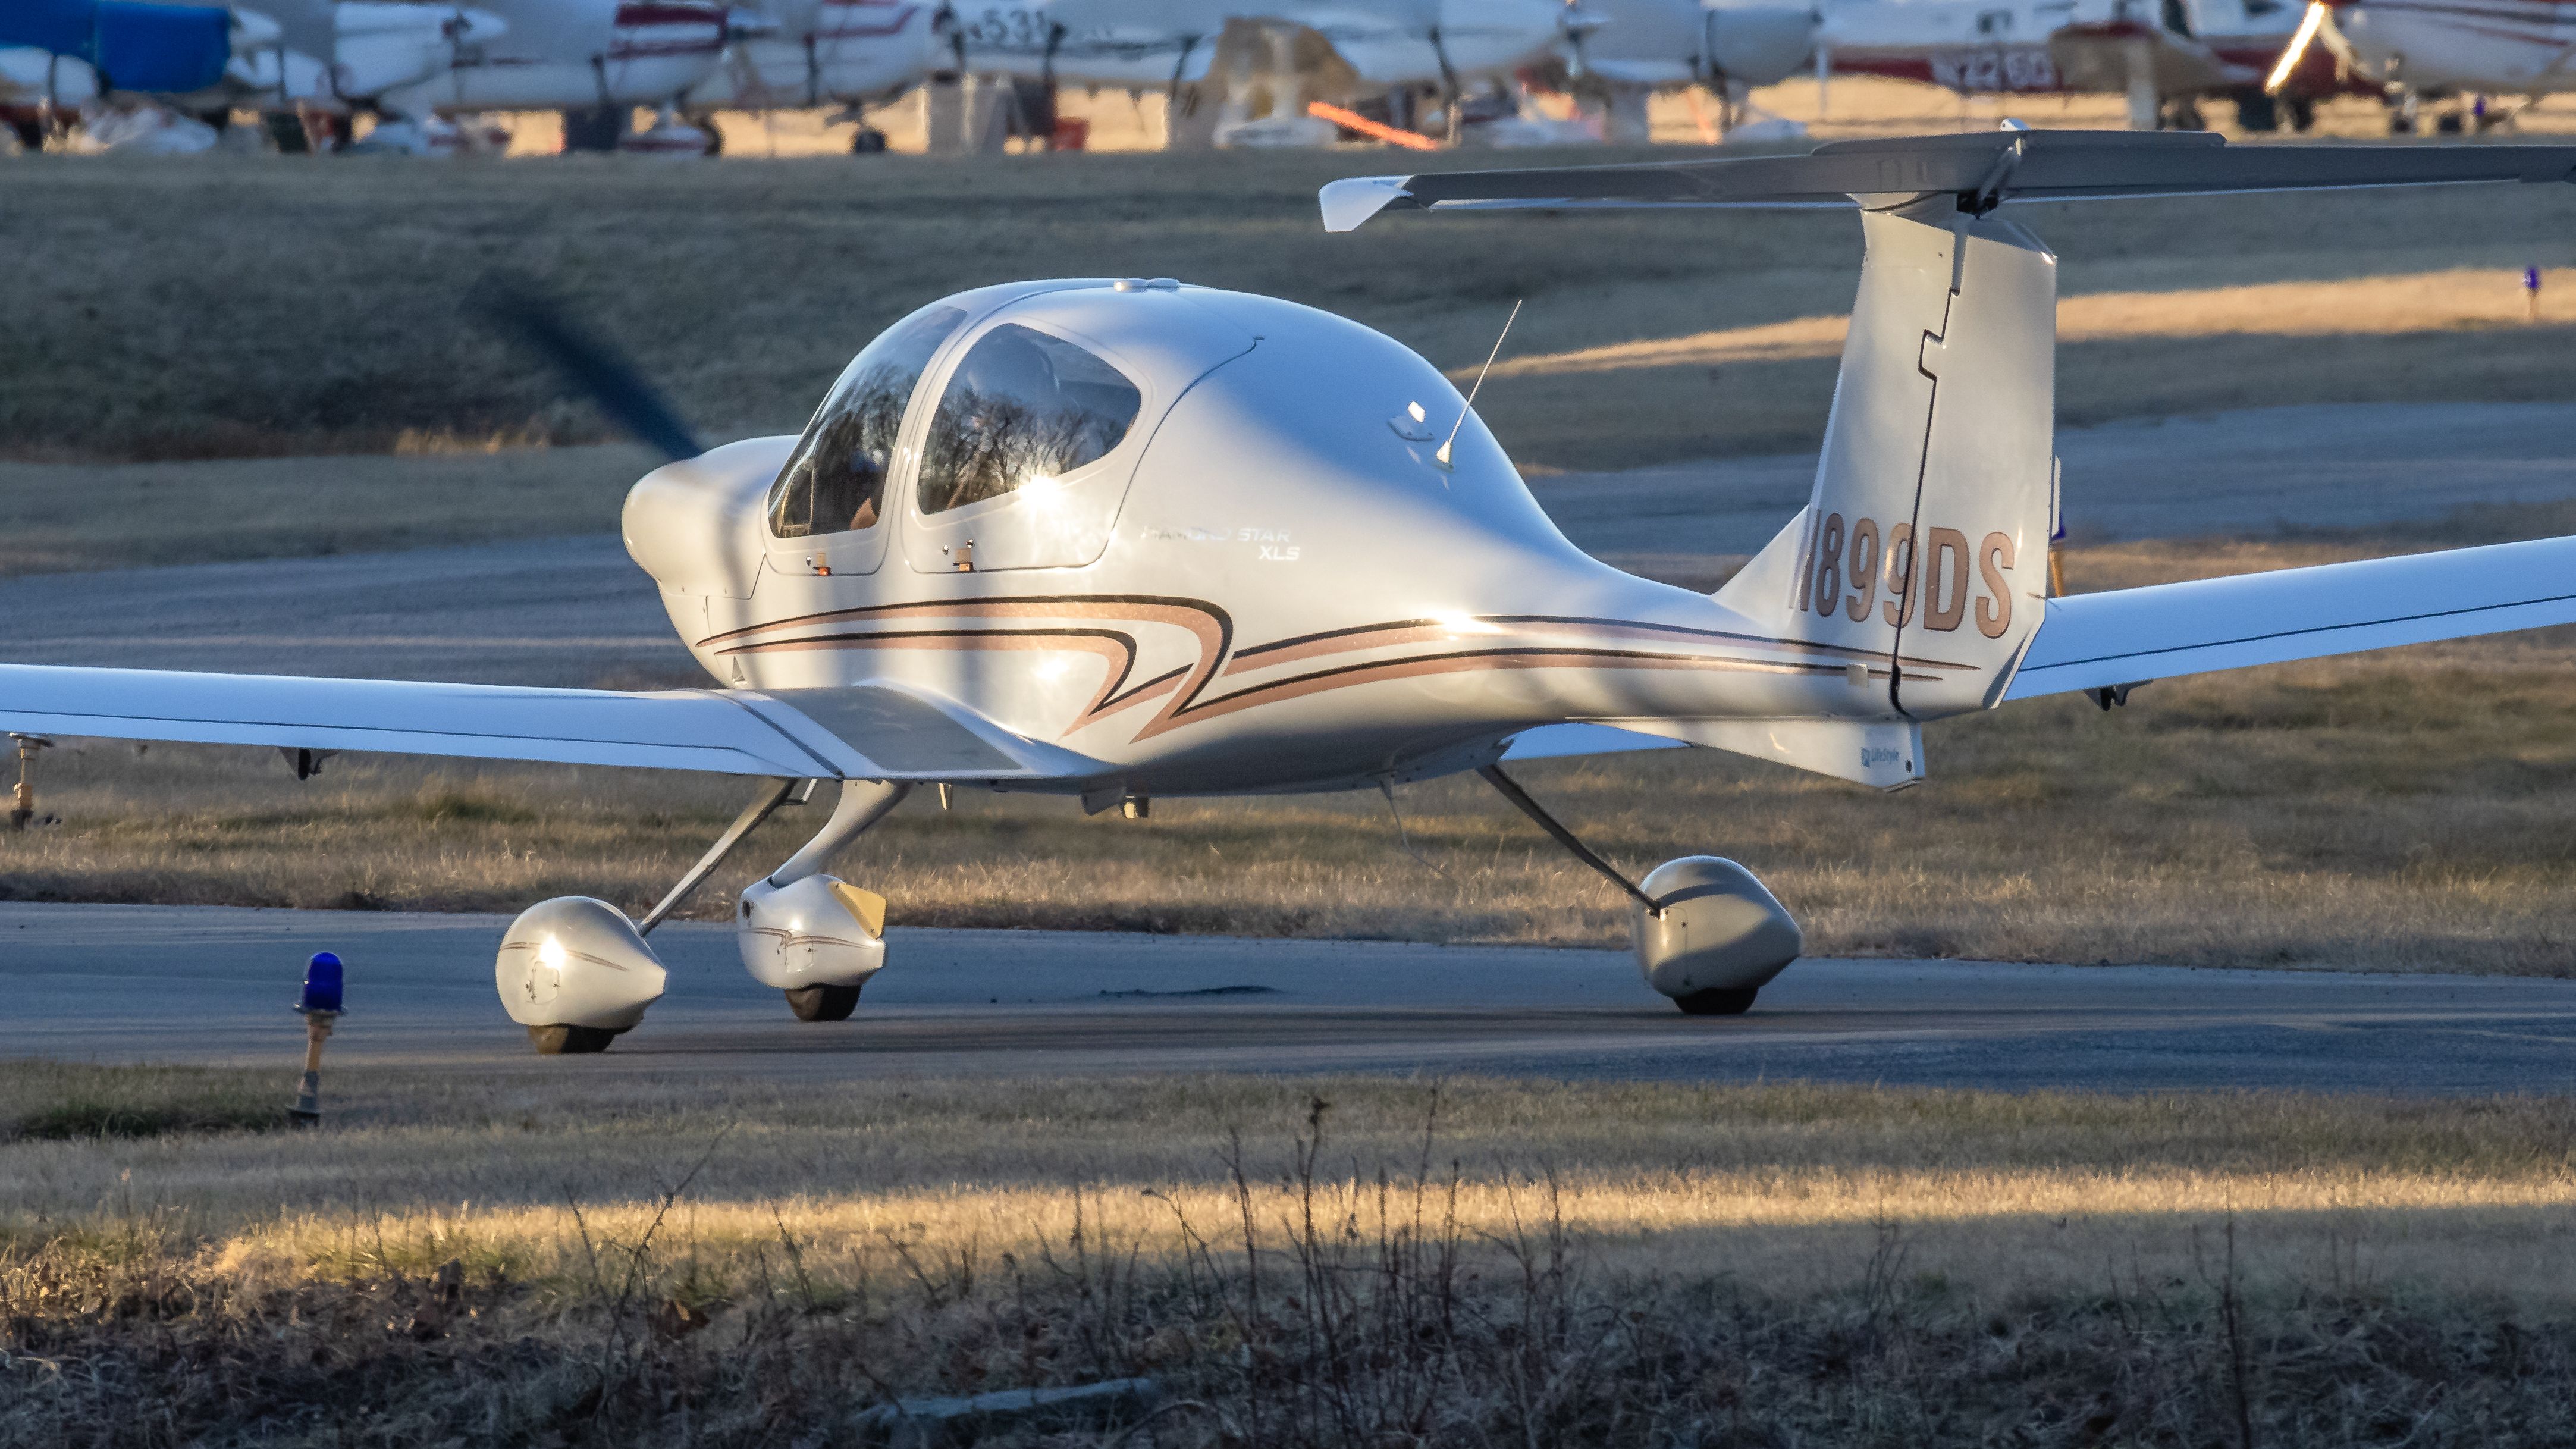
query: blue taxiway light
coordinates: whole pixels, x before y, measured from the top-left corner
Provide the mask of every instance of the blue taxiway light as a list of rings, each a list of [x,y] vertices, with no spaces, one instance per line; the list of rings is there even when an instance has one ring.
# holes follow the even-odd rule
[[[340,1013],[343,1009],[343,964],[336,954],[328,951],[314,954],[309,961],[301,995],[296,1010],[305,1013]]]

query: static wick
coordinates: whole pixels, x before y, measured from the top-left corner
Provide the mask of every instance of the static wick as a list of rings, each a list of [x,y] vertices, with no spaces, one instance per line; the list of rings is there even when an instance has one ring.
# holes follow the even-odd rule
[[[290,1121],[298,1127],[313,1127],[320,1122],[319,1075],[323,1047],[343,1009],[343,962],[332,952],[315,953],[309,961],[301,995],[294,1009],[306,1019],[307,1045],[303,1073],[295,1102],[290,1111]]]
[[[1451,466],[1454,441],[1472,407],[1484,381],[1525,300],[1517,300],[1470,392],[1450,435],[1435,454],[1435,460],[1443,469]]]

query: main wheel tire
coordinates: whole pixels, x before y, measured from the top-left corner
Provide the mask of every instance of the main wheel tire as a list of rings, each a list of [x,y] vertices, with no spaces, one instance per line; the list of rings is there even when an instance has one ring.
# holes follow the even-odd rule
[[[1759,988],[1739,989],[1709,989],[1674,998],[1675,1004],[1683,1013],[1696,1016],[1730,1016],[1743,1014],[1753,1005]]]
[[[809,1022],[846,1020],[851,1016],[860,998],[861,987],[817,985],[803,988],[787,989],[784,994],[797,1019]]]
[[[888,138],[884,132],[875,128],[862,125],[853,135],[851,146],[852,154],[866,155],[884,153],[888,147]]]
[[[527,1026],[529,1036],[539,1055],[591,1054],[605,1051],[618,1033],[608,1029],[557,1024],[545,1026]]]

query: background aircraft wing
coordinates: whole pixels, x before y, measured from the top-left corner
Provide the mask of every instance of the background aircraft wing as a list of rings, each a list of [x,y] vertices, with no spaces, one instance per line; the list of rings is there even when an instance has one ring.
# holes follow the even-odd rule
[[[1091,773],[1082,757],[1018,737],[947,704],[885,686],[783,691],[684,691],[644,693],[326,678],[15,665],[0,665],[0,730],[39,734],[515,760],[803,778],[950,779],[1050,778]]]
[[[2576,622],[2576,537],[2563,537],[2048,599],[2045,618],[2004,696],[2011,699],[2565,623]]]

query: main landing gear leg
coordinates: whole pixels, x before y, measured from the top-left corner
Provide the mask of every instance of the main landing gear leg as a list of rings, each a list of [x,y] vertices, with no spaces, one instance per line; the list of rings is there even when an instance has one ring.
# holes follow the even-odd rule
[[[762,793],[749,804],[702,857],[661,900],[637,924],[638,935],[648,934],[682,904],[746,837],[782,805],[792,800],[800,805],[810,799],[819,780],[772,779],[765,782]]]
[[[1485,765],[1476,772],[1510,802],[1583,863],[1619,887],[1649,916],[1660,916],[1661,904],[1586,846],[1571,831],[1552,816],[1496,765]]]
[[[1738,1015],[1752,1007],[1758,991],[1801,953],[1804,939],[1793,918],[1749,871],[1731,861],[1709,856],[1688,856],[1664,863],[1639,882],[1633,882],[1581,842],[1494,764],[1477,771],[1490,785],[1587,866],[1615,884],[1632,899],[1632,942],[1646,982],[1690,1015]]]

